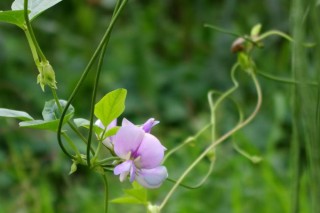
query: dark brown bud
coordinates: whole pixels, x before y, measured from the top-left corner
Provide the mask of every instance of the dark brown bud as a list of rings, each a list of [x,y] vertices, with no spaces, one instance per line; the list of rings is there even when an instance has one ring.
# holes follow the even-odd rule
[[[238,38],[232,43],[231,50],[232,53],[236,53],[244,50],[245,49],[244,42],[245,44],[245,39],[244,39],[241,37]]]

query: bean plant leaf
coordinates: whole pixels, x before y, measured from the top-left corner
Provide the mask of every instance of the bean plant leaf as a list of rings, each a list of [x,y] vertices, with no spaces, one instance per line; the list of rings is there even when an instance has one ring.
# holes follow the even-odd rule
[[[112,121],[120,116],[123,112],[125,108],[125,102],[127,91],[126,89],[121,88],[116,90],[115,90],[105,95],[95,106],[95,108],[94,113],[97,118],[100,119],[104,126],[108,126]]]
[[[27,121],[33,120],[33,119],[28,113],[21,111],[13,110],[4,108],[0,108],[0,117],[2,117],[15,118],[20,120]]]
[[[48,9],[52,7],[58,3],[62,1],[63,0],[29,0],[28,3],[28,10],[30,10],[29,18],[31,22],[34,19],[43,12]],[[18,10],[23,10],[24,8],[24,0],[15,0],[12,5],[11,7],[13,11]]]
[[[22,10],[17,10],[13,11],[0,11],[0,22],[4,22],[16,25],[21,28],[23,28],[24,22],[24,11]]]
[[[64,109],[67,103],[67,101],[63,100],[59,100],[60,105],[61,107],[61,111],[57,105],[55,100],[51,100],[46,102],[44,108],[42,112],[43,119],[46,120],[54,120],[60,118],[62,109]],[[74,110],[75,111],[73,106],[69,106],[68,110],[67,111],[66,115],[70,114],[74,114]]]
[[[59,108],[55,102],[55,100],[51,100],[47,102],[46,101],[44,108],[42,112],[43,118],[43,120],[38,120],[24,121],[19,123],[20,128],[21,127],[25,127],[37,129],[49,130],[56,131],[58,128],[60,120],[59,118],[61,117],[61,112]],[[75,111],[73,106],[70,106],[67,111],[65,118],[64,116],[63,125],[73,117]],[[67,102],[64,100],[59,100],[62,109],[64,108]]]
[[[90,122],[89,120],[82,118],[77,118],[72,120],[74,121],[74,122],[77,127],[80,127],[89,128]]]
[[[135,182],[133,182],[133,188],[124,190],[124,194],[122,197],[116,198],[110,201],[110,202],[114,203],[123,204],[139,204],[146,205],[148,204],[147,191],[147,190],[137,183]]]
[[[90,125],[90,121],[86,119],[82,118],[77,118],[72,120],[74,121],[74,122],[77,127],[82,127],[88,129],[89,129]],[[94,124],[93,127],[93,131],[94,129],[95,134],[100,135],[103,131],[103,129],[102,129],[98,126]]]
[[[110,201],[111,203],[122,204],[145,204],[143,203],[139,200],[134,197],[128,196],[124,196],[122,197],[116,198]]]
[[[90,125],[90,121],[86,119],[81,118],[77,118],[72,120],[74,121],[74,122],[77,127],[82,127],[88,129],[89,129]],[[103,140],[108,137],[112,136],[116,134],[120,127],[118,126],[116,126],[106,131],[102,139]],[[102,135],[102,134],[104,131],[104,129],[94,124],[93,127],[93,129],[96,135]]]

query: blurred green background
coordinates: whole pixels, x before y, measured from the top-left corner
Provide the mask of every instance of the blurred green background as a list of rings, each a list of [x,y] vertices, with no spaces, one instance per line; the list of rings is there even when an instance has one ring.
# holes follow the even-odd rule
[[[129,89],[124,116],[139,125],[152,116],[162,122],[153,129],[154,133],[169,150],[202,128],[210,119],[207,92],[213,89],[223,91],[232,86],[229,74],[236,57],[229,49],[235,38],[203,27],[204,23],[213,24],[229,30],[243,34],[249,33],[252,26],[258,23],[263,25],[263,30],[276,29],[289,33],[289,14],[290,2],[286,0],[237,1],[233,0],[218,1],[208,0],[161,0],[157,1],[143,0],[130,0],[114,29],[107,52],[98,94],[99,98],[111,90],[121,87]],[[262,108],[255,121],[231,138],[243,149],[249,153],[263,157],[262,163],[254,164],[234,150],[230,138],[218,147],[215,170],[201,189],[194,190],[179,188],[167,205],[163,212],[215,212],[219,213],[262,212],[289,212],[291,195],[290,145],[291,135],[290,86],[260,78],[264,99]],[[49,212],[103,212],[103,182],[99,175],[81,167],[74,175],[68,176],[71,163],[60,150],[54,133],[20,128],[15,120],[0,118],[0,212]],[[44,52],[56,71],[59,98],[68,98],[105,30],[112,14],[114,0],[65,0],[37,18],[33,23],[35,33]],[[0,23],[0,107],[26,111],[33,116],[40,118],[44,102],[52,98],[48,90],[44,94],[36,83],[37,72],[24,33],[16,27]],[[277,37],[272,37],[265,42],[265,47],[255,52],[254,57],[259,70],[279,76],[290,76],[290,43]],[[173,155],[166,163],[171,178],[176,179],[209,142],[209,131],[197,142]],[[238,76],[241,87],[233,97],[239,102],[247,114],[251,112],[256,101],[256,94],[250,78],[241,72]],[[91,92],[94,75],[90,74],[74,103],[77,117],[88,118]],[[226,104],[219,111],[218,128],[220,135],[236,124],[237,114],[231,105]],[[190,184],[196,183],[205,173],[209,164],[205,159],[185,181]],[[111,198],[121,196],[123,187],[129,187],[128,183],[120,184],[117,177],[109,176]],[[150,199],[155,203],[160,202],[173,184],[166,182],[160,189],[149,191]],[[110,204],[110,212],[145,212],[141,206]],[[307,177],[302,177],[301,212],[310,212],[306,184]],[[1,11],[9,9],[12,1],[2,0],[0,4]]]

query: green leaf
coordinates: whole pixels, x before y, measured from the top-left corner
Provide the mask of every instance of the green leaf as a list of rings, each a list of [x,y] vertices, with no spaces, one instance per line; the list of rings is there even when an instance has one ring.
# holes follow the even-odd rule
[[[10,109],[0,108],[0,117],[16,118],[17,119],[25,121],[33,120],[33,119],[28,113],[21,111],[12,110]]]
[[[86,119],[82,118],[77,118],[73,120],[76,126],[78,127],[82,127],[88,129],[89,129],[90,125],[90,121]],[[102,134],[103,130],[103,129],[98,126],[94,124],[93,127],[93,131],[94,129],[95,134],[100,135]]]
[[[124,196],[122,197],[116,198],[110,201],[111,203],[124,204],[141,204],[145,205],[143,204],[146,204],[133,197],[129,196]]]
[[[123,112],[125,108],[125,102],[127,91],[128,90],[122,88],[113,91],[105,95],[95,106],[95,108],[94,113],[96,117],[100,119],[104,126],[108,126],[111,122],[112,121],[120,116]]]
[[[90,122],[89,120],[82,118],[77,118],[72,120],[74,121],[74,122],[77,127],[82,127],[89,128]]]
[[[61,112],[56,104],[54,100],[49,100],[51,101],[46,102],[44,108],[42,112],[42,115],[44,120],[36,120],[20,122],[19,125],[21,127],[26,127],[30,128],[39,129],[49,130],[56,131],[58,128],[61,115]],[[64,118],[63,125],[73,117],[75,111],[73,106],[70,106],[67,111],[66,115]],[[59,100],[61,107],[63,108],[65,107],[67,102],[64,100]]]
[[[55,131],[58,129],[59,121],[59,119],[55,120],[40,120],[24,121],[19,123],[19,126],[22,127],[26,127],[35,129],[39,129]],[[65,117],[63,123],[64,124],[70,119],[72,118],[72,115],[68,115],[66,116]]]
[[[134,188],[124,190],[124,192],[125,194],[121,197],[111,200],[112,203],[127,204],[139,204],[146,205],[148,204],[147,195],[147,190],[137,183],[135,182],[134,181],[132,185],[133,187]]]
[[[24,11],[22,10],[18,10],[14,11],[0,11],[0,22],[4,22],[16,25],[21,28],[23,28],[24,24]]]
[[[29,0],[28,3],[28,10],[30,10],[29,19],[32,20],[46,10],[52,7],[58,3],[62,1],[63,0]],[[12,10],[23,10],[24,8],[24,0],[15,0],[11,6]]]
[[[116,126],[110,129],[104,134],[104,138],[106,138],[112,136],[116,134],[120,128],[119,126]]]
[[[255,25],[251,30],[251,34],[250,32],[251,36],[258,36],[261,30],[262,26],[261,24],[259,24]]]
[[[45,102],[45,104],[44,108],[42,112],[43,119],[47,121],[48,120],[55,120],[61,117],[62,110],[60,110],[56,103],[56,102],[53,98],[52,100]],[[73,106],[69,106],[68,110],[67,111],[66,115],[73,114],[74,114],[74,110],[75,111]],[[59,100],[60,105],[62,109],[64,109],[67,103],[67,101],[63,100]]]

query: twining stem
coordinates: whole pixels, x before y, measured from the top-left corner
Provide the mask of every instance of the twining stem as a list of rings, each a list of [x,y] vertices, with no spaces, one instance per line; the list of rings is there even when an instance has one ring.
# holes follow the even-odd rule
[[[104,55],[105,55],[107,44],[109,40],[110,36],[109,36],[101,51],[100,56],[98,63],[94,86],[93,90],[91,103],[90,120],[89,134],[88,138],[87,149],[87,163],[89,167],[91,162],[90,157],[91,142],[93,127],[94,111],[96,98],[99,81],[102,67]],[[94,155],[93,159],[97,158],[101,147],[102,141],[99,141],[95,156]]]
[[[108,45],[110,37],[110,33],[109,33],[101,50],[98,62],[97,68],[92,96],[91,102],[90,119],[89,133],[87,142],[87,163],[89,167],[91,162],[90,157],[91,142],[92,137],[93,127],[94,111],[97,93],[99,82],[101,72],[107,45]],[[111,31],[113,27],[113,20],[117,19],[116,14],[117,14],[119,9],[122,4],[120,4],[121,0],[118,0],[113,13],[111,22],[108,28]],[[100,150],[101,144],[100,140],[98,146],[95,157],[97,157]]]
[[[77,128],[71,121],[69,121],[67,122],[70,127],[78,136],[85,144],[87,144],[87,140],[86,139]],[[64,111],[63,110],[63,109],[60,103],[58,96],[56,92],[56,89],[52,88],[51,87],[52,94],[57,105],[60,112]],[[96,153],[94,151],[92,147],[91,149],[91,153],[94,154]]]
[[[185,141],[181,143],[177,146],[172,149],[170,149],[170,150],[165,156],[162,162],[163,163],[167,160],[169,156],[170,156],[175,152],[182,148],[184,146],[194,141],[204,132],[209,128],[210,128],[212,124],[209,124],[204,127],[198,132],[197,133],[196,135],[189,137],[186,139],[185,140]]]
[[[102,175],[104,181],[105,189],[105,194],[104,207],[105,205],[104,209],[104,213],[108,213],[108,204],[109,200],[108,202],[109,198],[108,186],[108,182],[107,177],[104,173],[104,175]]]
[[[160,206],[160,209],[164,209],[163,208],[176,189],[183,180],[196,165],[209,153],[212,149],[225,140],[237,131],[244,127],[245,126],[250,122],[253,120],[253,119],[257,114],[261,106],[262,100],[262,94],[260,86],[258,81],[254,73],[252,73],[251,76],[254,82],[257,92],[257,102],[256,106],[254,110],[248,118],[225,134],[215,141],[204,151],[202,153],[185,171],[180,177],[177,181],[175,185],[173,186],[164,199]]]
[[[276,30],[272,30],[268,31],[262,34],[256,39],[255,40],[256,42],[261,41],[267,37],[271,36],[272,35],[277,35],[281,37],[286,39],[287,40],[291,42],[294,42],[294,40],[288,35],[280,31]]]
[[[214,141],[216,137],[215,131],[216,127],[216,112],[219,106],[225,98],[226,98],[230,95],[239,87],[239,83],[237,81],[235,77],[235,73],[238,67],[239,67],[239,63],[237,63],[232,67],[231,74],[231,78],[234,85],[234,86],[227,91],[222,94],[217,100],[215,104],[212,98],[214,91],[209,92],[208,95],[208,99],[211,112],[211,116],[212,132],[212,141]]]
[[[111,20],[108,28],[107,29],[94,53],[85,69],[70,97],[62,113],[59,124],[57,133],[57,137],[59,144],[63,146],[61,136],[62,127],[63,123],[63,120],[66,115],[68,109],[78,93],[80,88],[91,69],[94,63],[102,49],[104,45],[108,40],[116,20],[123,9],[127,2],[127,0],[123,0],[117,11],[115,12],[114,16]],[[90,129],[92,129],[92,127],[90,124]],[[89,164],[90,166],[90,161],[87,161]]]
[[[268,79],[279,82],[284,83],[296,85],[294,84],[303,84],[313,86],[318,86],[318,83],[316,82],[305,82],[305,83],[297,81],[291,79],[281,78],[276,76],[270,75],[270,74],[259,71],[257,73],[262,76]]]

